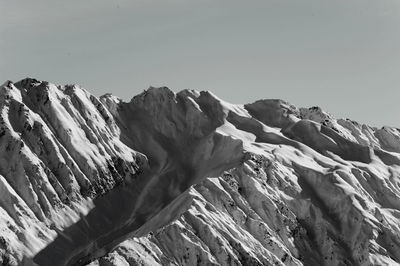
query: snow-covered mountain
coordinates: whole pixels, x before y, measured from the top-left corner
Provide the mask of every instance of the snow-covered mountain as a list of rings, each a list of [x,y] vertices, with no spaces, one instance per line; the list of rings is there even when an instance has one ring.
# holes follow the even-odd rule
[[[25,79],[15,83],[8,81],[0,88],[0,264],[5,265],[275,265],[400,265],[400,129],[387,127],[375,128],[349,120],[337,119],[317,107],[297,108],[281,100],[262,100],[246,105],[229,104],[211,93],[186,90],[176,93],[166,88],[150,88],[127,102],[108,94],[98,98],[76,85],[60,86],[33,79]]]

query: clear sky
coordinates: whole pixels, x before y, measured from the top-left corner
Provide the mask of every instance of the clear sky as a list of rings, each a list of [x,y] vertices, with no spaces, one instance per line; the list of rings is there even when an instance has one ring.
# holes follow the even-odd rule
[[[212,0],[199,1],[183,0],[160,1],[114,0],[17,0],[0,0],[0,84],[8,79],[16,81],[28,76],[60,84],[78,83],[98,96],[110,92],[127,100],[150,86],[167,86],[176,91],[183,89],[211,90],[222,99],[235,103],[246,103],[262,98],[282,98],[299,107],[320,106],[337,117],[350,118],[377,126],[388,125],[400,127],[400,0],[264,0],[260,1]]]

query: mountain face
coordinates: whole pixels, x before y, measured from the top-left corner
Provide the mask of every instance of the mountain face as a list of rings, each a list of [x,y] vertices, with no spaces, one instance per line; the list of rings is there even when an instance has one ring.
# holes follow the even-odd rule
[[[25,79],[16,83],[6,82],[0,90],[0,265],[271,265],[400,265],[400,129],[386,127],[379,129],[348,120],[336,119],[318,107],[297,108],[281,100],[262,100],[246,105],[229,104],[209,92],[186,90],[176,93],[166,88],[150,88],[127,102],[108,94],[98,98],[76,85],[60,86],[33,79]]]

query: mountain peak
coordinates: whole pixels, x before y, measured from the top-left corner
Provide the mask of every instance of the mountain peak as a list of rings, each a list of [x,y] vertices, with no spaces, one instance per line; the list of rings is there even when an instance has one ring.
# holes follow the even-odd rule
[[[150,87],[127,103],[109,93],[98,98],[78,85],[58,86],[48,82],[27,78],[16,83],[6,82],[1,86],[0,94],[0,263],[34,265],[283,265],[398,265],[400,261],[400,225],[397,214],[400,210],[400,131],[386,126],[380,129],[335,117],[318,107],[298,108],[282,100],[266,99],[243,105],[229,103],[208,91],[184,90],[176,93],[166,87]]]
[[[5,81],[1,86],[0,84],[0,88],[7,87],[9,87],[14,83],[10,80]]]
[[[141,93],[133,97],[132,100],[133,101],[136,99],[156,99],[160,100],[165,99],[171,99],[175,97],[175,93],[167,87],[164,86],[160,87],[154,87],[150,86],[149,88],[145,90]]]

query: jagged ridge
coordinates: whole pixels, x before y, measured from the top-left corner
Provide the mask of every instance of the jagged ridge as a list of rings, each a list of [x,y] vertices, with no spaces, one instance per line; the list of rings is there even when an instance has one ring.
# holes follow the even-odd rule
[[[336,265],[397,264],[400,260],[399,198],[400,134],[398,129],[386,127],[379,129],[348,120],[336,119],[317,107],[299,109],[281,100],[262,100],[248,105],[233,105],[223,101],[211,93],[186,90],[175,94],[167,88],[150,88],[127,103],[111,95],[104,95],[98,99],[78,86],[57,86],[31,78],[15,83],[7,82],[1,89],[2,125],[0,143],[3,152],[0,164],[2,198],[0,204],[4,219],[1,224],[3,260],[13,264],[23,261],[41,265],[84,264],[93,260],[92,264],[109,265],[165,264],[176,265]]]

